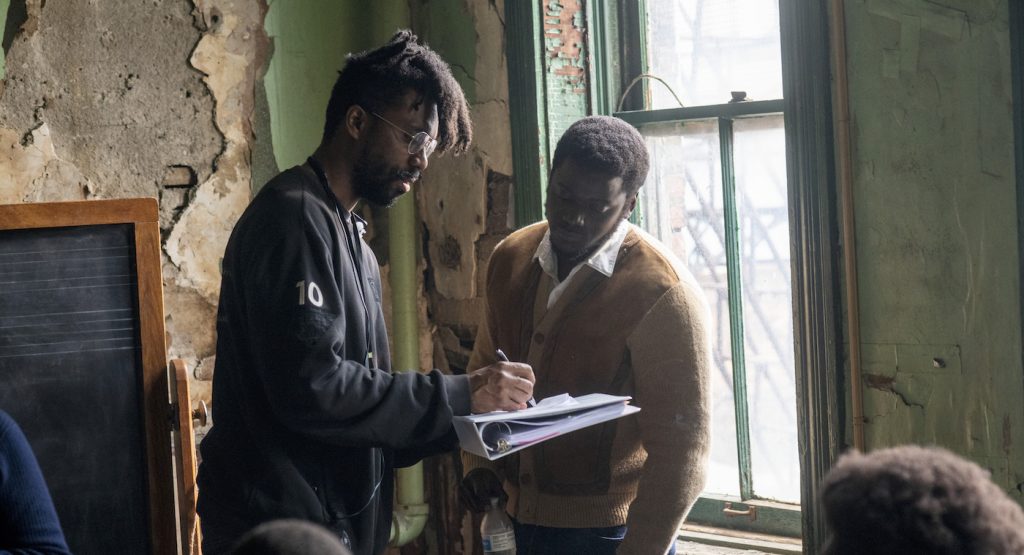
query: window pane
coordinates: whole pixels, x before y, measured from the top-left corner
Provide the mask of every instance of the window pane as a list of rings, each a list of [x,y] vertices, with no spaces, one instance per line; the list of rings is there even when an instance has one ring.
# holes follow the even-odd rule
[[[798,503],[800,498],[796,411],[788,213],[786,184],[784,123],[782,116],[738,119],[734,123],[734,142],[737,202],[739,219],[742,278],[745,357],[748,387],[754,493],[758,497]]]
[[[702,287],[710,308],[713,349],[712,392],[712,447],[708,481],[705,492],[739,496],[739,478],[733,396],[723,210],[717,123],[713,122],[693,122],[681,127],[676,125],[643,128],[651,155],[651,170],[641,196],[641,215],[643,227],[667,244],[694,275]]]
[[[648,0],[648,72],[665,80],[686,106],[728,103],[731,91],[745,91],[752,100],[766,100],[782,98],[782,79],[778,0]],[[663,84],[648,79],[653,109],[678,107],[678,103]]]

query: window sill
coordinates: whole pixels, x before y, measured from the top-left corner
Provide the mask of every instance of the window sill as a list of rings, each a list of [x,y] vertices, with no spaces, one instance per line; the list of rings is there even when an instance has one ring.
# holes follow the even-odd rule
[[[745,532],[691,524],[685,524],[679,531],[678,540],[711,546],[743,550],[743,554],[757,553],[791,555],[803,554],[801,539]],[[732,553],[732,551],[723,551],[723,553]]]

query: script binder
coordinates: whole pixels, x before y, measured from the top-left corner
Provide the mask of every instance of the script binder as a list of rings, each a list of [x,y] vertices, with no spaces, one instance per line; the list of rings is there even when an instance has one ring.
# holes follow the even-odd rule
[[[490,413],[455,417],[453,423],[463,449],[492,461],[530,446],[576,430],[639,412],[640,408],[627,404],[631,397],[600,394],[590,394],[575,398],[564,394],[543,399],[535,407],[513,412],[498,411]]]

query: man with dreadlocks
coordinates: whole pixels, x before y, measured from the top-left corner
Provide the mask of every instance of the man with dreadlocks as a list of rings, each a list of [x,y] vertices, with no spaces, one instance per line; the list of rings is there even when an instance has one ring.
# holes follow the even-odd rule
[[[215,423],[202,444],[198,504],[207,555],[227,552],[239,537],[260,523],[281,518],[303,519],[325,526],[357,555],[377,554],[385,548],[391,525],[393,467],[414,464],[422,457],[456,447],[451,417],[476,412],[523,409],[532,392],[532,372],[528,365],[498,362],[465,376],[442,375],[439,371],[392,374],[381,302],[380,267],[362,235],[364,223],[353,211],[360,199],[385,207],[410,190],[435,150],[465,152],[473,135],[466,100],[444,61],[408,31],[400,31],[382,48],[349,56],[331,92],[322,142],[306,163],[277,175],[255,197],[234,228],[224,255],[217,324],[218,340],[213,392]]]
[[[648,172],[649,158],[644,139],[632,126],[616,118],[595,116],[576,121],[561,137],[554,152],[546,199],[546,221],[515,231],[494,249],[487,269],[485,322],[480,325],[469,369],[493,364],[498,346],[512,359],[528,362],[535,372],[538,398],[566,392],[574,396],[597,392],[631,396],[640,413],[559,437],[493,462],[463,452],[466,475],[460,492],[469,505],[478,510],[484,498],[508,495],[508,510],[514,519],[518,555],[553,555],[570,553],[655,555],[673,551],[677,529],[703,487],[709,447],[709,350],[706,308],[700,288],[691,275],[661,243],[627,221]]]

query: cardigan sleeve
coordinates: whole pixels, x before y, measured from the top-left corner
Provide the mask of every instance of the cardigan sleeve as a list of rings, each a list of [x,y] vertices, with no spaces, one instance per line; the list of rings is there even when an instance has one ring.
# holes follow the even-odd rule
[[[704,486],[710,443],[710,352],[707,310],[700,290],[691,282],[682,282],[664,293],[629,336],[628,345],[634,370],[635,386],[634,403],[643,409],[637,416],[643,446],[647,453],[636,497],[630,507],[627,519],[628,533],[617,552],[621,555],[664,553],[673,541],[680,525]]]

